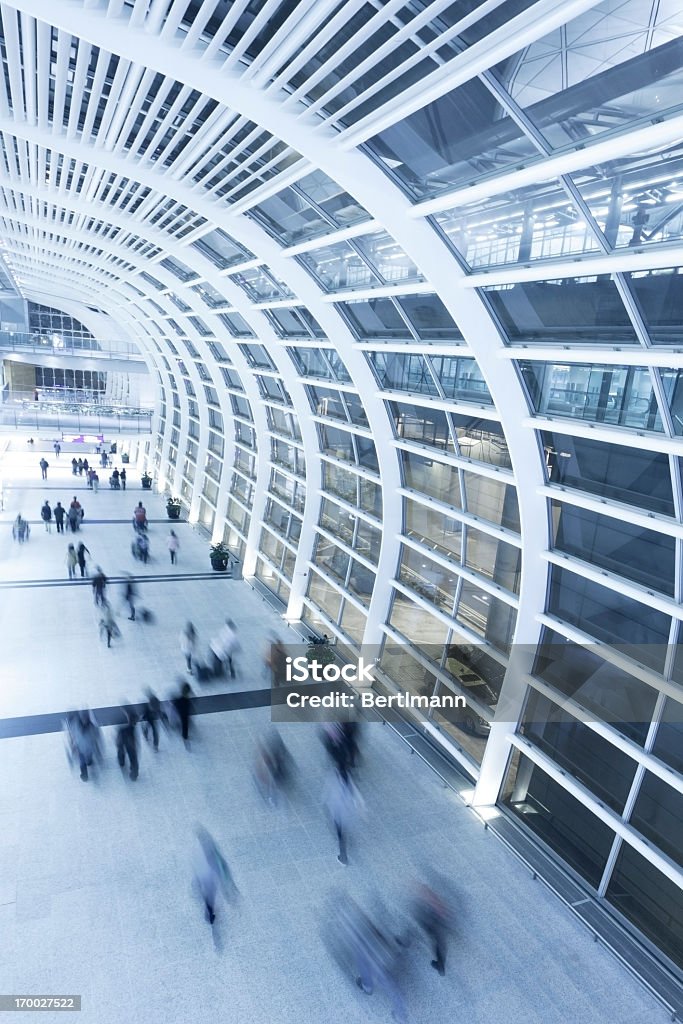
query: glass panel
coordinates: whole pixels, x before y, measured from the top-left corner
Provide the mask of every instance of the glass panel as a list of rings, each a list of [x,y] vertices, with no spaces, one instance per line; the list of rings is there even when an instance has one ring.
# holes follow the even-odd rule
[[[520,731],[562,768],[593,792],[600,800],[619,813],[623,811],[636,771],[636,762],[584,724],[573,717],[542,695],[531,691]]]
[[[447,614],[452,613],[459,578],[452,572],[412,548],[402,545],[398,579],[416,593]]]
[[[679,149],[672,155],[670,150],[643,153],[625,157],[574,173],[572,177],[611,247],[630,247],[678,241],[683,237],[683,191],[679,182],[683,176],[683,160]]]
[[[681,51],[676,37],[681,33],[676,24],[666,25],[666,8],[662,9],[660,31],[651,33],[641,42],[642,13],[634,6],[615,8],[609,3],[592,7],[570,21],[564,30],[566,42],[560,46],[557,30],[537,40],[523,50],[496,66],[493,72],[553,148],[585,144],[611,131],[634,128],[639,122],[664,117],[667,111],[678,107],[683,83]]]
[[[443,554],[457,562],[461,562],[462,526],[459,521],[448,517],[438,510],[406,498],[404,504],[405,535],[418,542]]]
[[[253,336],[253,332],[245,320],[239,313],[232,312],[230,313],[222,313],[218,314],[218,319],[226,326],[233,337],[249,337]]]
[[[410,339],[412,335],[408,327],[400,315],[392,300],[388,298],[377,298],[370,300],[359,300],[336,303],[337,308],[344,314],[356,336],[362,339]]]
[[[551,483],[588,492],[613,501],[619,501],[669,516],[675,515],[668,456],[661,453],[651,452],[635,447],[619,445],[552,432],[541,432],[542,442],[545,448],[548,477]]]
[[[358,478],[356,475],[345,471],[340,467],[334,466],[327,463],[323,465],[323,471],[324,489],[329,492],[335,494],[355,506],[357,504]]]
[[[420,281],[424,280],[423,276],[412,261],[395,241],[385,231],[370,235],[360,236],[355,243],[379,275],[382,283],[387,284],[406,281]]]
[[[533,261],[596,251],[599,247],[585,220],[575,208],[569,196],[556,179],[516,190],[512,193],[487,198],[479,203],[438,214],[435,218],[451,243],[473,269],[510,264],[527,264]]]
[[[369,605],[373,591],[375,582],[375,574],[368,569],[358,561],[352,559],[348,585],[348,589],[355,594],[358,599],[362,601],[365,605]]]
[[[528,758],[522,754],[513,777],[508,776],[507,787],[511,791],[505,802],[522,823],[541,839],[594,887],[598,887],[615,834],[585,807]]]
[[[340,430],[329,426],[321,426],[320,429],[322,451],[338,459],[349,462],[355,462],[355,455],[352,436],[349,432]]]
[[[519,164],[537,155],[537,150],[507,114],[494,96],[479,79],[475,78],[383,131],[366,143],[378,161],[389,169],[408,193],[417,198],[435,195],[461,185],[478,182],[483,170],[494,169],[499,172],[511,164]]]
[[[342,601],[341,597],[324,579],[314,572],[311,571],[308,590],[308,596],[310,600],[322,610],[332,622],[337,622]]]
[[[509,342],[514,343],[617,345],[637,344],[637,337],[615,285],[611,278],[580,278],[484,287],[482,291],[497,316]]]
[[[378,285],[378,276],[361,255],[347,242],[339,242],[331,245],[321,247],[299,257],[299,261],[316,279],[326,292],[334,292],[352,288],[365,288]]]
[[[202,300],[205,304],[211,308],[215,308],[229,304],[224,296],[220,292],[207,282],[201,284],[195,285],[192,289]]]
[[[497,649],[506,654],[510,649],[516,623],[516,610],[468,581],[463,581],[457,610],[456,617],[464,626],[480,635]]]
[[[440,298],[436,295],[426,294],[398,297],[397,301],[412,325],[419,339],[430,340],[457,341],[462,339],[462,335]]]
[[[683,705],[677,701],[667,698],[661,720],[657,730],[656,738],[652,751],[654,755],[679,773],[683,774]],[[680,677],[680,644],[676,654],[677,667],[676,676]]]
[[[342,630],[355,644],[359,645],[362,643],[367,620],[365,615],[349,601],[345,601],[340,624]]]
[[[683,891],[625,842],[618,857],[606,897],[620,912],[638,928],[679,967],[683,967]]]
[[[635,296],[653,344],[683,346],[683,277],[677,268],[629,273],[626,277]]]
[[[468,526],[466,530],[466,565],[476,572],[493,580],[502,587],[514,593],[519,593],[521,566],[521,550],[490,535]]]
[[[359,519],[357,523],[356,538],[353,546],[356,551],[367,560],[376,564],[379,559],[382,537],[382,531],[370,525],[363,520]]]
[[[679,865],[683,865],[683,795],[650,772],[646,772],[632,813],[631,824]]]
[[[235,242],[219,228],[215,228],[191,244],[217,266],[223,268],[233,265],[253,257],[253,254]]]
[[[350,558],[348,554],[324,537],[318,535],[313,561],[342,584],[345,584]]]
[[[457,439],[459,454],[466,458],[485,463],[496,465],[503,468],[511,468],[511,460],[506,439],[500,425],[494,421],[461,414],[450,413],[450,417]]]
[[[495,524],[517,532],[520,530],[519,513],[516,490],[513,485],[464,471],[463,475],[465,486],[467,511],[472,514]]]
[[[359,507],[364,511],[381,519],[382,515],[382,490],[380,485],[363,477],[359,478],[360,486],[360,503]]]
[[[397,591],[395,593],[389,623],[409,640],[418,649],[426,649],[430,657],[434,658],[434,651],[435,645],[440,651],[447,640],[448,630],[446,625],[434,617],[426,610],[418,606],[407,596]]]
[[[551,504],[554,544],[558,549],[653,589],[674,596],[675,542],[673,537],[640,528],[616,518],[600,515],[588,510],[553,501]]]
[[[405,486],[423,493],[452,506],[457,508],[461,508],[460,485],[458,470],[454,467],[437,462],[430,458],[400,450]]]
[[[389,402],[387,406],[394,421],[394,428],[398,437],[404,440],[411,441],[455,454],[455,447],[451,434],[448,415],[443,410],[405,403]]]
[[[402,390],[414,393],[419,393],[438,396],[439,392],[430,370],[426,359],[420,355],[385,352],[369,352],[367,357],[375,373],[382,388],[388,390]]]
[[[646,430],[664,431],[648,370],[643,368],[580,364],[544,363],[523,361],[519,364],[535,413],[606,423]]]
[[[553,566],[548,607],[549,612],[602,641],[616,646],[641,663],[662,671],[670,629],[670,616],[578,576],[570,571]]]
[[[356,443],[358,454],[358,465],[379,474],[379,465],[374,442],[367,438],[360,435],[356,435]]]
[[[457,401],[474,402],[487,405],[492,405],[492,399],[480,369],[475,360],[445,356],[438,356],[430,358],[440,384],[446,397]]]

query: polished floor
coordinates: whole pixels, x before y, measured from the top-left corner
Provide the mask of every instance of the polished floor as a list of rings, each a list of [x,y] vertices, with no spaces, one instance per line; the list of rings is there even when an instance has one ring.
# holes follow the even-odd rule
[[[1,720],[15,719],[19,734],[0,741],[0,994],[81,994],[83,1024],[181,1024],[218,1021],[242,1024],[364,1024],[391,1020],[390,1005],[382,992],[364,996],[330,956],[324,937],[334,930],[335,909],[349,894],[366,908],[380,907],[400,925],[412,882],[429,864],[450,877],[455,892],[457,926],[444,979],[431,970],[425,945],[410,950],[402,980],[411,1023],[446,1021],[491,1024],[652,1024],[666,1020],[664,1011],[520,864],[387,726],[368,724],[359,781],[366,809],[351,843],[349,867],[341,867],[321,799],[328,769],[315,726],[283,725],[280,731],[299,769],[290,802],[274,808],[264,804],[251,778],[255,744],[270,722],[267,707],[238,707],[200,715],[191,751],[166,736],[157,755],[143,744],[138,782],[123,777],[115,761],[112,729],[105,729],[106,763],[99,778],[84,784],[69,770],[54,715],[75,707],[107,708],[138,699],[149,685],[163,697],[175,689],[183,666],[177,638],[183,621],[194,620],[203,648],[228,613],[237,621],[243,646],[236,683],[202,687],[202,695],[237,694],[265,686],[261,657],[269,630],[294,642],[296,637],[247,584],[210,575],[206,540],[185,522],[177,526],[181,547],[178,565],[172,568],[165,546],[169,528],[161,497],[146,494],[153,561],[145,568],[130,558],[130,514],[143,494],[133,467],[126,493],[101,488],[96,496],[70,475],[70,453],[49,461],[48,481],[41,482],[38,450],[30,451],[13,436],[0,464],[5,499],[0,521]],[[110,586],[123,634],[110,651],[99,639],[89,583],[68,582],[65,559],[68,537],[46,532],[38,516],[44,498],[66,504],[76,492],[87,512],[81,537],[107,575],[139,574],[140,601],[155,612],[155,623],[129,622],[120,610],[120,583]],[[241,895],[235,907],[222,908],[213,934],[192,891],[193,829],[199,821],[215,835],[233,870]],[[11,540],[11,523],[19,510],[33,522],[30,541],[20,546]]]

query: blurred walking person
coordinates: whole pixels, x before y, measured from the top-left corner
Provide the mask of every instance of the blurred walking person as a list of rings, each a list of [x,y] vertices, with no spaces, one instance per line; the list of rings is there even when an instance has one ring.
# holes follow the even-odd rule
[[[66,563],[68,571],[68,574],[70,581],[76,577],[76,568],[78,561],[76,550],[73,544],[69,544],[68,546],[66,558]]]
[[[167,544],[170,555],[171,564],[176,564],[178,550],[180,546],[178,538],[174,531],[171,529]]]
[[[129,776],[132,781],[137,780],[139,772],[138,749],[138,742],[136,728],[136,718],[133,708],[126,705],[122,710],[124,715],[124,723],[118,726],[116,734],[116,745],[118,765],[124,770],[127,757],[129,764]]]
[[[45,458],[41,458],[39,465],[41,469],[42,479],[45,480],[47,479],[47,471],[49,467],[49,464]]]
[[[28,522],[19,513],[14,522],[12,529],[12,533],[13,539],[21,544],[28,540],[30,533],[30,527]]]
[[[94,493],[97,493],[99,489],[99,477],[95,469],[94,471],[93,469],[91,478],[92,486]]]
[[[66,513],[60,501],[58,501],[54,509],[54,517],[56,525],[57,533],[64,533],[64,520]]]
[[[192,622],[187,622],[180,634],[180,644],[181,652],[185,658],[188,673],[192,674],[193,670],[193,659],[196,659],[197,641],[197,632]]]
[[[228,865],[212,836],[204,827],[200,826],[196,831],[198,846],[195,853],[194,875],[197,886],[204,905],[205,919],[212,926],[216,918],[216,905],[218,896],[221,892],[225,899],[232,901],[236,898],[238,891]]]
[[[51,529],[53,513],[48,500],[47,499],[41,509],[41,518],[45,525],[46,532],[50,533]]]
[[[78,529],[82,518],[82,507],[76,496],[74,496],[72,501],[70,504],[68,514],[69,524],[71,531],[75,533]]]
[[[77,560],[80,571],[81,578],[85,578],[87,576],[86,563],[86,555],[91,556],[89,551],[83,542],[80,542],[76,550]]]
[[[101,638],[107,637],[107,647],[111,649],[111,640],[121,636],[113,611],[108,601],[103,597],[100,603],[101,607],[101,617],[99,626]]]
[[[441,976],[445,975],[448,935],[452,928],[452,911],[446,899],[438,894],[431,886],[423,883],[419,885],[413,902],[413,914],[416,921],[424,932],[433,949],[433,957],[431,965]]]
[[[158,751],[159,747],[159,724],[165,717],[162,710],[160,701],[151,689],[146,690],[147,700],[141,717],[142,729],[143,735],[147,741],[152,743],[154,751]]]
[[[127,475],[125,467],[121,469],[119,476],[121,487],[125,492],[126,489],[126,483]]]
[[[102,605],[105,600],[105,594],[107,582],[107,578],[100,566],[96,566],[96,570],[95,574],[92,578],[92,584],[94,601],[95,605]]]
[[[101,736],[99,728],[91,712],[84,710],[68,714],[65,725],[67,744],[67,754],[71,763],[77,759],[79,765],[81,781],[89,781],[88,768],[102,761]]]
[[[328,783],[326,793],[325,804],[335,829],[339,845],[339,853],[337,858],[340,864],[348,865],[347,841],[348,834],[355,826],[358,820],[363,803],[360,793],[345,770],[337,768]]]
[[[137,589],[132,577],[129,574],[124,586],[124,591],[123,595],[124,603],[127,604],[130,612],[128,619],[134,621],[136,616],[135,599],[137,596]]]
[[[173,707],[178,717],[180,724],[181,735],[186,747],[189,748],[190,721],[193,709],[192,700],[193,692],[188,683],[184,682],[181,686],[180,692],[172,701]]]

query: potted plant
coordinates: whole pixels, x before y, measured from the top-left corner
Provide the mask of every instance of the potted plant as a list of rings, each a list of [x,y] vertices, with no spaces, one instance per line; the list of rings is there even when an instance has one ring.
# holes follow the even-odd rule
[[[180,518],[181,508],[181,502],[179,498],[169,497],[166,503],[167,518],[176,520]]]
[[[144,489],[151,489],[152,483],[152,477],[145,471],[142,475],[141,480],[143,490]]]
[[[335,654],[332,648],[333,639],[326,634],[321,637],[313,636],[309,636],[306,657],[310,666],[319,665],[321,670],[335,661]]]
[[[219,542],[210,546],[210,557],[212,568],[216,571],[225,572],[230,564],[231,556],[230,551],[227,545],[223,542]]]

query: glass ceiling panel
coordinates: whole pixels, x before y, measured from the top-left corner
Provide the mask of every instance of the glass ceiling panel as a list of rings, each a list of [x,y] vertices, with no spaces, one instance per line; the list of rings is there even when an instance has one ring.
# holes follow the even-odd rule
[[[638,0],[622,3],[605,0],[508,59],[494,69],[494,74],[554,148],[577,144],[616,129],[633,129],[639,122],[670,114],[681,106],[683,94],[683,48],[679,40],[683,32],[680,11],[668,5],[654,5]]]
[[[683,237],[683,146],[672,150],[652,152],[600,165],[574,174],[573,178],[611,247],[639,247],[678,241]]]
[[[558,180],[541,183],[500,196],[494,196],[480,203],[437,214],[435,218],[449,240],[472,269],[518,263],[523,264],[538,260],[597,251],[599,247],[586,222]]]

